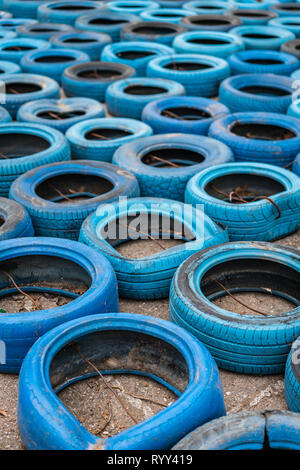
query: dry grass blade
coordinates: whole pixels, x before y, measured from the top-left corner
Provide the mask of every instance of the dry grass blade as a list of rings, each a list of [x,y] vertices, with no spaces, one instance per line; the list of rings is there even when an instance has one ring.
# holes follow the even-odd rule
[[[21,289],[17,284],[11,275],[5,271],[1,270],[2,273],[11,281],[14,286],[19,292],[30,300],[33,304],[35,308],[35,310],[40,310],[42,309],[38,302],[34,299],[28,294]]]
[[[179,168],[180,166],[174,163],[157,156],[151,154],[150,156],[149,154],[149,158],[165,163],[167,165],[174,167]]]
[[[158,240],[153,237],[148,233],[146,233],[134,227],[130,227],[129,225],[123,224],[119,221],[118,224],[126,228],[130,228],[128,229],[133,230],[136,232],[146,236],[151,240],[155,242],[162,250],[164,250],[166,249]]]

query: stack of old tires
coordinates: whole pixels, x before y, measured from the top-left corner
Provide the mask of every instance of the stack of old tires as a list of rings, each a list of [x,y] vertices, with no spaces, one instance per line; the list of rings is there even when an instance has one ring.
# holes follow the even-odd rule
[[[48,450],[121,449],[125,450],[162,449],[190,450],[201,449],[300,449],[300,331],[300,247],[275,242],[300,230],[300,1],[252,0],[195,1],[169,0],[0,0],[0,299],[22,293],[33,304],[28,313],[0,311],[0,373],[20,373],[18,424],[26,448]],[[61,403],[56,394],[72,383],[97,374],[96,370],[105,374],[124,373],[149,376],[174,392],[179,399],[158,414],[106,440],[89,433]],[[245,412],[227,417],[218,367],[236,373],[260,375],[285,373],[286,402],[291,411]],[[143,302],[170,297],[170,322],[132,313],[119,313],[119,296]],[[144,257],[129,258],[119,252],[120,244],[138,238],[152,240],[173,239],[181,242]],[[275,314],[266,301],[254,308],[241,297],[253,293],[277,297],[287,306]],[[63,304],[44,309],[31,295],[38,293],[68,298]],[[233,302],[232,310],[222,307],[222,297],[229,296]],[[237,314],[237,305],[247,310]]]

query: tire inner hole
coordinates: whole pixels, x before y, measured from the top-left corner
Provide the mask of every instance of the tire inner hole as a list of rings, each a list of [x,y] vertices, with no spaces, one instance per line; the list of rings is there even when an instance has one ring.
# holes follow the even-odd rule
[[[92,6],[84,5],[79,5],[73,4],[75,5],[61,5],[63,6],[56,5],[52,6],[52,8],[50,9],[61,11],[78,11],[91,10],[96,9]]]
[[[77,76],[81,78],[85,78],[97,80],[98,79],[102,80],[111,79],[118,77],[119,77],[123,74],[120,71],[111,69],[101,69],[97,67],[93,68],[92,70],[92,68],[85,70],[83,70],[77,73]]]
[[[229,24],[231,24],[229,20],[221,19],[201,19],[201,15],[200,17],[193,18],[195,17],[189,17],[189,22],[193,24],[207,26],[221,26]]]
[[[71,118],[82,116],[86,114],[85,111],[77,110],[73,110],[69,112],[65,112],[59,111],[55,109],[56,110],[48,110],[42,111],[37,113],[37,117],[44,119],[51,120],[56,120],[73,119]]]
[[[83,43],[81,44],[89,43],[93,43],[97,42],[97,40],[92,38],[86,38],[70,37],[72,38],[65,39],[64,38],[63,43],[69,43],[78,44]]]
[[[148,35],[168,35],[176,33],[176,30],[170,27],[150,26],[138,26],[132,29],[133,32],[137,34]]]
[[[194,151],[186,148],[154,148],[150,151],[149,151],[143,155],[141,160],[144,164],[155,167],[159,168],[163,168],[182,167],[196,165],[204,161],[205,160],[205,156],[199,152]]]
[[[5,220],[5,219],[0,216],[0,228],[3,224],[4,226]]]
[[[171,107],[169,108],[165,108],[161,113],[161,115],[172,119],[192,121],[194,121],[206,119],[210,119],[212,116],[211,114],[201,109],[192,107]]]
[[[256,85],[258,86],[248,86],[240,88],[240,91],[247,93],[263,96],[270,97],[281,97],[290,95],[291,92],[282,88],[275,87],[269,86],[262,86]]]
[[[251,59],[246,59],[245,62],[247,63],[261,65],[280,65],[284,62],[280,60],[270,59],[265,59],[253,58]]]
[[[48,55],[50,56],[38,57],[33,60],[38,63],[62,63],[74,61],[77,59],[75,57],[67,56],[51,55],[53,56]]]
[[[155,53],[153,52],[143,51],[133,50],[130,50],[126,51],[117,52],[116,55],[116,56],[122,59],[129,60],[134,60],[142,58],[149,57],[155,55]]]
[[[237,11],[239,12],[234,12],[234,16],[236,16],[244,18],[264,18],[269,15],[267,14],[269,13],[257,12],[247,12]]]
[[[218,39],[206,38],[201,38],[197,39],[188,39],[188,43],[196,44],[211,45],[213,46],[218,45],[226,45],[230,44],[230,41],[228,39],[227,41]]]
[[[100,25],[117,25],[121,24],[128,23],[128,20],[123,19],[116,19],[116,20],[108,18],[97,18],[89,21],[89,24]]]
[[[257,39],[261,40],[264,39],[268,40],[273,39],[278,39],[278,37],[273,35],[260,33],[245,33],[247,34],[243,34],[243,38],[244,37],[251,39]]]
[[[2,49],[3,51],[12,52],[20,52],[29,51],[35,49],[35,47],[28,46],[24,46],[18,45],[20,46],[14,45],[16,46],[9,46],[5,47]]]
[[[138,85],[130,85],[125,88],[124,89],[124,93],[130,94],[133,95],[153,95],[165,93],[168,91],[166,88],[154,86],[148,86],[142,85],[136,84]]]
[[[208,69],[213,67],[211,65],[197,62],[198,63],[190,62],[183,62],[179,61],[177,62],[171,62],[164,65],[164,68],[177,71],[195,71]]]
[[[60,28],[45,28],[35,27],[31,27],[31,32],[36,33],[34,32],[39,33],[52,33],[52,32],[54,33],[60,30],[58,29]]]
[[[185,13],[179,14],[180,13],[175,14],[169,13],[164,14],[163,12],[156,12],[158,13],[153,13],[150,15],[154,17],[165,18],[179,18],[185,15],[183,14]]]
[[[280,126],[272,125],[268,124],[252,123],[244,123],[246,124],[239,123],[235,123],[231,129],[231,132],[239,136],[251,139],[258,140],[267,140],[271,141],[276,140],[287,140],[296,137],[296,134],[290,130]]]
[[[31,155],[44,151],[50,147],[50,143],[45,139],[39,136],[22,133],[11,132],[6,134],[0,134],[0,147],[1,151],[0,155],[0,159],[6,159],[19,158]]]
[[[10,82],[6,84],[5,90],[7,94],[22,94],[38,92],[42,90],[42,88],[40,85],[31,83],[11,82]]]
[[[87,132],[84,137],[88,140],[111,140],[118,139],[133,135],[133,132],[127,130],[115,128],[95,128],[90,131]]]

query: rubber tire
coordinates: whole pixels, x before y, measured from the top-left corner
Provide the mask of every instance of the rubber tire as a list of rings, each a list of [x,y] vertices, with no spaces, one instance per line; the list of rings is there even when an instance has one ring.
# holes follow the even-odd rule
[[[127,169],[136,176],[140,186],[142,196],[153,197],[159,194],[162,197],[179,201],[184,201],[184,194],[186,185],[189,179],[197,173],[213,165],[220,164],[226,164],[233,161],[232,153],[228,147],[217,141],[206,137],[187,134],[165,134],[144,138],[122,146],[115,153],[112,162],[123,169]],[[155,166],[148,165],[143,162],[143,156],[160,148],[163,149],[182,149],[198,153],[205,159],[197,164],[184,166],[177,168],[162,168]],[[171,161],[178,163],[179,158],[174,157]]]
[[[141,77],[145,77],[147,65],[149,61],[158,56],[171,54],[174,52],[173,49],[167,46],[150,42],[143,42],[124,41],[116,43],[107,45],[102,51],[100,59],[107,62],[116,62],[133,67],[136,72],[136,76]],[[146,53],[145,57],[129,58],[123,58],[118,56],[118,54],[132,51],[136,51],[142,53]]]
[[[241,19],[243,26],[258,26],[267,25],[270,20],[278,17],[277,13],[269,10],[259,10],[255,9],[238,9],[230,11],[230,15],[237,18]]]
[[[220,83],[230,75],[230,69],[228,64],[224,59],[198,54],[176,54],[168,56],[159,57],[150,61],[147,67],[147,76],[150,77],[162,78],[176,81],[184,86],[187,95],[194,96],[209,97],[213,97],[217,96]],[[191,63],[209,64],[209,69],[189,71],[171,70],[164,67],[166,65],[185,61]]]
[[[251,50],[238,52],[232,55],[227,59],[231,70],[232,75],[247,74],[251,73],[256,74],[265,74],[272,73],[270,74],[290,76],[292,72],[298,69],[300,65],[298,60],[293,55],[277,51]],[[256,63],[250,62],[248,61],[256,61]],[[270,62],[264,64],[263,61]],[[272,63],[273,61],[277,63]]]
[[[149,22],[147,21],[167,22],[176,24],[180,23],[181,19],[187,16],[191,16],[195,13],[193,11],[189,11],[186,7],[183,9],[174,9],[172,8],[168,9],[154,8],[150,10],[146,10],[139,14],[142,21]]]
[[[32,222],[28,213],[23,206],[14,201],[0,197],[0,216],[3,222],[0,228],[0,241],[17,238],[24,237],[34,237],[34,231]]]
[[[5,74],[0,77],[6,86],[10,83],[15,83],[15,82],[27,84],[38,85],[41,89],[30,93],[6,94],[4,107],[11,115],[13,119],[15,119],[18,111],[21,106],[29,101],[32,101],[44,99],[55,99],[60,97],[60,89],[57,82],[45,76],[30,74],[17,73],[19,74]],[[0,103],[4,101],[0,92]]]
[[[0,364],[0,372],[11,373],[18,373],[21,367],[24,358],[31,347],[40,337],[50,330],[73,319],[101,313],[118,312],[117,284],[114,272],[109,262],[99,253],[89,247],[81,245],[76,241],[53,238],[33,237],[2,241],[0,249],[0,258],[5,261],[22,256],[39,255],[66,259],[80,266],[85,272],[85,279],[92,284],[85,293],[68,304],[54,308],[23,313],[16,313],[0,314],[0,337],[5,341],[6,351],[6,364]],[[27,274],[26,284],[32,280],[36,280],[37,273],[45,279],[48,271],[40,266],[32,266],[26,264],[21,272],[22,277]],[[50,275],[52,279],[69,274],[69,278],[74,279],[75,273],[69,272],[71,267],[67,266],[59,272],[50,269]],[[20,282],[20,269],[16,262],[16,267],[10,267],[10,271],[16,279],[15,271]]]
[[[19,37],[24,37],[34,39],[41,39],[49,41],[53,35],[71,32],[73,31],[73,27],[69,25],[57,23],[36,23],[32,24],[28,24],[17,27],[17,33]]]
[[[85,160],[79,160],[75,162],[63,162],[46,165],[34,169],[19,177],[13,184],[10,190],[10,198],[18,202],[23,205],[31,216],[36,235],[47,236],[77,240],[81,226],[85,219],[101,205],[109,204],[119,199],[119,197],[127,197],[127,198],[139,196],[139,188],[136,178],[128,172],[119,172],[117,167],[108,163]],[[36,190],[40,184],[49,179],[59,176],[69,174],[89,175],[103,179],[110,182],[113,187],[110,191],[95,197],[78,202],[74,202],[63,204],[55,203],[40,196]]]
[[[1,124],[5,123],[12,122],[12,118],[8,111],[4,108],[5,107],[0,106],[0,122]]]
[[[95,119],[105,117],[105,107],[100,103],[98,101],[86,98],[65,98],[67,99],[53,100],[41,100],[29,102],[22,105],[19,109],[17,116],[17,120],[20,122],[32,122],[49,126],[58,130],[64,134],[69,128],[78,123],[90,119]],[[44,117],[40,117],[39,114],[44,112],[49,111],[61,113],[71,113],[78,111],[82,112],[84,114],[64,119],[49,119]]]
[[[233,28],[230,32],[231,34],[236,35],[242,40],[246,49],[252,49],[259,50],[257,49],[270,50],[279,50],[282,44],[293,39],[295,39],[295,35],[289,31],[283,28],[279,28],[272,26],[244,26]],[[257,35],[262,35],[262,38],[249,38],[245,37],[246,34]],[[263,36],[270,36],[270,38],[268,39],[263,38]]]
[[[231,16],[230,12],[224,15],[220,14],[203,14],[194,16],[190,16],[183,18],[180,22],[181,25],[189,31],[206,31],[227,32],[234,27],[240,26],[242,23],[240,19],[236,17]]]
[[[0,38],[1,40],[8,39],[15,39],[17,37],[17,33],[13,31],[2,29],[0,29]]]
[[[133,450],[168,449],[181,437],[197,426],[215,417],[222,416],[226,413],[220,376],[215,363],[205,348],[190,335],[166,321],[159,319],[153,320],[147,316],[125,313],[90,316],[67,323],[50,332],[34,345],[23,364],[20,376],[20,383],[18,423],[23,441],[28,449],[59,450],[116,450],[120,449]],[[185,367],[190,376],[190,382],[177,400],[160,413],[108,439],[101,439],[89,433],[64,406],[60,411],[62,419],[58,420],[49,418],[56,415],[61,402],[48,382],[44,379],[50,373],[44,357],[41,353],[42,348],[48,352],[48,357],[52,357],[57,350],[61,350],[68,341],[78,343],[81,337],[95,333],[100,334],[113,329],[116,340],[112,340],[109,352],[105,347],[105,353],[108,360],[105,373],[112,373],[108,359],[112,360],[112,351],[116,352],[117,360],[121,364],[118,372],[149,376],[171,388],[156,375],[149,373],[147,369],[156,372],[161,370],[158,352],[154,349],[152,354],[157,362],[148,367],[147,354],[143,363],[124,359],[131,344],[134,350],[140,347],[133,342],[125,339],[128,332],[139,335],[143,343],[152,338],[153,346],[148,345],[148,349],[152,350],[158,340],[172,351],[176,351],[180,361],[184,361]],[[165,366],[167,378],[174,373],[171,368],[183,368],[172,357],[172,353],[168,354]],[[62,364],[64,383],[60,386],[61,390],[70,384],[65,376],[66,359]],[[95,351],[97,362],[102,362],[103,350],[102,344]],[[78,361],[78,353],[70,349],[71,358],[70,365]],[[95,374],[88,374],[83,370],[74,382]],[[183,418],[182,423],[178,424],[178,415]]]
[[[156,22],[158,21],[148,22],[140,21],[135,23],[130,23],[126,25],[122,28],[121,35],[121,41],[127,41],[150,42],[171,46],[174,38],[179,34],[185,31],[185,28],[179,24],[177,24],[166,22]],[[168,31],[169,29],[170,33],[166,34],[161,33],[162,30]],[[157,33],[152,33],[148,31],[152,29],[157,31]],[[143,27],[145,32],[139,32]]]
[[[146,105],[154,100],[167,97],[177,96],[181,96],[185,94],[185,89],[181,84],[171,80],[156,78],[150,78],[141,77],[137,78],[130,78],[126,80],[120,80],[113,83],[106,89],[105,100],[108,112],[114,116],[127,117],[140,120],[142,115],[143,110]],[[126,90],[131,87],[145,87],[145,90],[152,87],[163,90],[151,95],[146,90],[144,94],[135,94],[127,93]]]
[[[74,25],[77,18],[81,16],[85,13],[96,13],[103,5],[103,1],[87,1],[85,0],[73,2],[74,8],[76,4],[79,8],[83,7],[87,8],[86,11],[79,9],[69,10],[65,10],[61,9],[64,5],[69,6],[69,1],[56,0],[39,6],[37,12],[37,17],[39,22],[50,22]],[[60,10],[56,10],[52,6],[59,6]]]
[[[68,143],[63,134],[49,127],[31,123],[19,123],[13,122],[0,125],[0,135],[12,133],[12,134],[21,133],[37,136],[49,142],[49,147],[46,149],[33,154],[17,158],[1,159],[0,164],[0,195],[5,197],[8,195],[10,187],[14,180],[24,173],[39,166],[54,162],[69,160],[70,158],[70,148]],[[22,142],[18,143],[22,146]]]
[[[236,36],[229,34],[231,33],[212,31],[190,31],[179,35],[174,40],[172,46],[177,54],[203,54],[226,59],[230,55],[236,52],[238,52],[244,49],[243,41]],[[220,41],[223,44],[211,45],[204,42],[208,40],[216,41],[216,42]],[[200,41],[203,40],[203,43],[194,43],[191,41]]]
[[[0,19],[8,19],[12,18],[12,14],[6,11],[2,11],[1,9],[0,14]],[[3,3],[2,5],[0,0],[0,5],[2,9],[3,7]]]
[[[265,451],[272,450],[300,450],[299,429],[299,419],[298,414],[280,410],[269,411],[271,410],[251,412],[246,411],[231,415],[211,421],[200,427],[182,439],[172,450],[181,452],[184,450],[257,450]]]
[[[236,75],[228,78],[221,83],[219,91],[219,101],[230,109],[232,113],[262,111],[268,110],[268,112],[286,114],[288,108],[292,102],[292,96],[294,92],[293,81],[291,78],[279,75],[271,74],[248,74]],[[282,96],[274,94],[253,93],[247,90],[246,87],[253,88],[265,87],[271,89],[277,89],[286,94]]]
[[[289,41],[288,41],[283,44],[280,49],[283,52],[288,53],[294,56],[299,59],[300,59],[300,52],[299,47],[300,43],[300,39],[294,39]]]
[[[51,38],[51,43],[53,48],[64,48],[67,46],[72,49],[83,52],[88,55],[88,56],[91,61],[95,61],[99,60],[102,51],[104,47],[111,43],[111,38],[107,34],[88,31],[88,32],[81,31],[81,32],[76,31],[72,32],[66,33],[56,35]],[[79,39],[85,42],[78,42]],[[73,38],[75,41],[71,42]]]
[[[135,75],[135,70],[131,67],[122,64],[93,61],[87,63],[73,66],[66,69],[62,77],[62,87],[67,97],[77,96],[95,99],[104,103],[105,96],[105,92],[108,86],[115,81],[131,77]],[[114,79],[94,79],[78,77],[78,74],[86,71],[95,69],[101,67],[102,70],[108,70],[115,71],[120,75],[112,77]]]
[[[174,207],[174,200],[155,198],[134,198],[126,201],[125,205],[117,202],[110,205],[110,210],[100,208],[85,220],[81,229],[79,241],[92,247],[104,254],[111,263],[117,275],[120,296],[127,298],[141,300],[152,300],[168,297],[171,281],[176,269],[186,258],[208,246],[226,242],[228,238],[227,232],[219,227],[201,211],[186,206],[180,202],[176,202]],[[129,213],[136,215],[142,208],[143,213],[151,215],[154,207],[154,212],[170,217],[177,222],[186,224],[192,228],[195,239],[146,257],[135,259],[128,258],[120,254],[114,246],[120,241],[115,242],[113,247],[102,237],[102,229],[109,223],[114,223],[118,218],[127,217]],[[127,242],[130,233],[125,236]],[[201,227],[197,222],[201,219]]]
[[[3,0],[3,8],[7,11],[11,13],[14,17],[35,19],[37,16],[37,10],[38,6],[44,3],[47,3],[48,0],[42,0],[44,1],[38,0]]]
[[[271,11],[277,13],[279,17],[292,16],[300,16],[300,7],[297,2],[292,2],[284,3],[278,2],[280,3],[276,3],[270,7]]]
[[[288,31],[292,32],[295,36],[296,38],[300,38],[300,16],[295,18],[291,16],[289,17],[281,17],[271,20],[268,24],[271,26],[280,27],[287,30]]]
[[[140,16],[143,11],[151,10],[159,8],[159,4],[151,0],[131,0],[129,5],[125,0],[118,0],[114,1],[111,1],[106,4],[105,7],[107,11],[111,11],[114,13],[123,13],[134,14]]]
[[[0,71],[1,71],[0,75],[0,79],[2,79],[3,75],[6,74],[13,74],[20,73],[21,71],[21,69],[19,65],[12,62],[6,61],[0,61]]]
[[[80,17],[76,20],[75,27],[86,32],[92,32],[103,33],[107,34],[112,38],[112,42],[116,42],[120,41],[120,36],[122,28],[126,25],[139,22],[140,18],[136,15],[123,13],[119,13],[114,12],[113,19],[110,11],[105,10],[101,10],[99,13],[91,15],[85,15]],[[96,20],[101,21],[102,18],[102,24],[95,24]]]
[[[45,50],[50,48],[51,46],[49,42],[42,40],[33,39],[27,38],[14,38],[10,39],[4,39],[0,40],[0,60],[4,60],[16,63],[16,64],[20,64],[22,58],[29,50],[21,51],[5,51],[4,49],[8,47],[20,46],[21,47],[29,47],[32,49],[41,50]]]
[[[250,161],[262,163],[267,163],[283,167],[290,165],[300,151],[300,123],[298,119],[288,116],[271,113],[250,113],[238,113],[226,116],[215,121],[210,127],[208,135],[228,145],[232,150],[237,161]],[[294,133],[295,137],[287,140],[277,141],[269,141],[250,139],[233,134],[230,130],[237,122],[241,124],[250,123],[266,124],[278,126],[283,126]]]
[[[8,18],[4,19],[0,19],[0,29],[2,30],[16,32],[17,28],[22,25],[31,24],[36,24],[38,20],[33,19],[19,18]]]
[[[152,129],[148,125],[136,120],[124,118],[109,118],[86,120],[71,127],[66,134],[66,136],[71,147],[72,158],[76,160],[81,159],[111,162],[114,154],[118,148],[129,142],[152,135]],[[98,128],[107,129],[115,129],[127,132],[129,135],[122,136],[118,138],[114,138],[110,140],[92,140],[85,138],[86,134]]]
[[[293,344],[287,360],[285,372],[284,385],[284,389],[286,402],[290,411],[300,412],[300,379],[299,356],[299,351],[300,347],[299,338],[297,338]]]
[[[207,215],[216,222],[227,228],[230,241],[273,241],[289,235],[300,228],[300,179],[288,170],[270,165],[255,163],[239,163],[235,162],[212,167],[199,173],[189,180],[185,194],[185,203],[194,205],[202,204]],[[265,199],[246,204],[232,204],[226,199],[222,199],[207,192],[206,188],[211,182],[220,178],[228,178],[237,174],[245,174],[245,181],[251,174],[258,179],[254,184],[258,186],[255,195],[268,195],[267,186],[259,182],[260,177],[271,179],[285,188],[276,192],[269,196],[277,207]],[[234,182],[231,189],[234,191]]]
[[[300,153],[299,153],[293,163],[293,172],[297,174],[300,178]]]
[[[228,5],[227,1],[221,1],[201,0],[194,0],[186,3],[185,6],[186,9],[193,11],[198,15],[203,15],[208,13],[211,14],[217,14],[226,15],[231,12],[230,11],[230,5]]]

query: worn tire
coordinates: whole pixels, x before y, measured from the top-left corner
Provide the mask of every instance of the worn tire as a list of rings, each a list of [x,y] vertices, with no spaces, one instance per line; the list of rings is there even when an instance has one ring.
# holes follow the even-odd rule
[[[12,120],[12,118],[8,111],[4,108],[5,107],[0,106],[0,122],[1,124],[11,122]]]
[[[242,26],[234,28],[230,31],[232,35],[237,35],[243,42],[246,49],[252,49],[259,50],[257,49],[270,50],[279,50],[282,44],[293,39],[295,39],[295,35],[289,31],[283,28],[279,28],[272,26]]]
[[[74,25],[77,18],[85,14],[96,13],[103,5],[103,1],[90,1],[82,0],[71,3],[69,1],[57,0],[39,6],[37,12],[37,17],[40,22],[50,22]]]
[[[271,20],[268,24],[271,26],[279,27],[287,30],[294,34],[296,38],[300,38],[300,16],[298,17],[289,16],[287,17],[281,17]]]
[[[254,74],[270,74],[290,76],[292,72],[298,69],[300,65],[298,60],[293,55],[277,51],[251,50],[247,50],[236,53],[230,56],[228,60],[232,75],[247,74],[251,73]]]
[[[49,41],[53,35],[71,32],[73,31],[73,27],[69,25],[57,23],[35,23],[33,24],[27,24],[19,26],[16,31],[19,37],[24,37],[34,39],[41,39]]]
[[[3,75],[6,74],[13,74],[20,73],[21,71],[21,69],[19,65],[15,63],[7,61],[0,61],[0,79],[2,79]]]
[[[4,39],[0,40],[0,60],[4,60],[20,64],[21,60],[26,53],[30,50],[45,50],[51,47],[50,43],[47,41],[35,39],[25,38],[13,38],[11,39]],[[19,50],[13,48],[18,48],[22,50]]]
[[[166,45],[171,46],[174,38],[179,34],[185,31],[185,28],[181,25],[168,22],[160,22],[156,21],[150,22],[138,21],[140,22],[130,23],[123,27],[121,33],[121,40],[126,41],[152,42]]]
[[[33,19],[19,18],[7,18],[5,19],[0,19],[0,29],[2,30],[15,32],[16,33],[17,28],[20,26],[28,24],[36,24],[38,20]]]
[[[267,10],[260,10],[255,9],[256,5],[255,4],[253,9],[236,9],[230,11],[230,15],[241,20],[243,26],[257,26],[266,25],[270,20],[278,17],[277,13]]]
[[[294,173],[296,173],[300,178],[300,153],[299,153],[293,163],[293,169]]]
[[[184,17],[180,22],[183,27],[190,31],[197,30],[205,31],[228,32],[229,30],[242,24],[241,20],[239,18],[231,16],[230,12],[224,15],[220,14],[204,14],[193,16]]]
[[[30,18],[35,19],[37,16],[37,10],[38,6],[44,3],[47,3],[47,0],[3,0],[3,8],[7,11],[11,13],[14,17],[25,18]]]
[[[192,16],[195,12],[184,9],[175,9],[171,8],[169,9],[153,8],[155,9],[147,10],[143,11],[140,15],[141,20],[146,22],[148,21],[167,22],[176,24],[180,23],[181,19],[187,16]]]
[[[300,378],[299,355],[300,343],[298,337],[294,342],[287,360],[285,372],[284,387],[285,397],[288,407],[290,411],[300,412]]]
[[[34,231],[31,219],[28,213],[24,208],[24,207],[16,202],[6,198],[0,197],[0,217],[2,221],[2,224],[0,228],[0,241],[24,237],[34,237]]]
[[[110,36],[112,40],[112,42],[116,42],[120,41],[121,29],[126,25],[139,22],[140,18],[136,15],[124,13],[118,13],[114,12],[113,17],[110,11],[102,10],[95,14],[89,15],[85,15],[80,17],[76,20],[75,27],[79,29],[84,31],[85,33],[90,32],[104,33]]]
[[[68,47],[75,50],[81,52],[81,51],[88,55],[90,61],[95,61],[99,60],[102,51],[104,47],[111,43],[111,38],[106,34],[102,33],[98,33],[90,31],[74,31],[71,32],[55,35],[52,37],[50,42],[53,48],[59,48],[57,49]]]
[[[177,54],[203,54],[226,59],[228,56],[244,49],[243,41],[236,36],[230,34],[225,32],[209,31],[190,31],[178,35],[174,40],[172,46]]]
[[[114,13],[125,13],[134,14],[140,16],[142,12],[155,9],[159,7],[159,4],[151,0],[131,0],[129,4],[126,0],[114,0],[116,1],[111,1],[106,4],[105,9]]]
[[[300,59],[300,52],[299,48],[300,44],[300,39],[295,39],[288,41],[283,44],[280,49],[281,51],[292,55],[299,59]]]
[[[219,14],[224,15],[229,13],[230,11],[230,5],[228,5],[227,1],[223,1],[207,0],[192,0],[194,1],[190,1],[185,4],[185,8],[189,10],[194,11],[196,15],[201,15],[209,13],[210,14]]]

